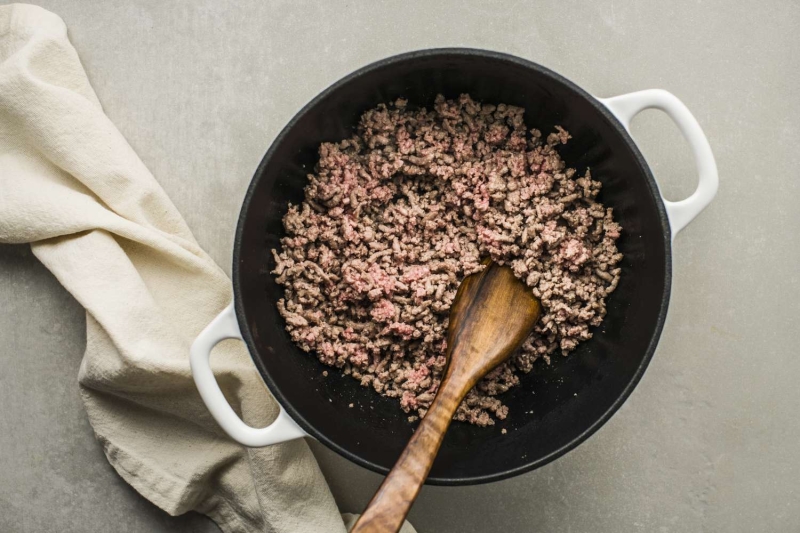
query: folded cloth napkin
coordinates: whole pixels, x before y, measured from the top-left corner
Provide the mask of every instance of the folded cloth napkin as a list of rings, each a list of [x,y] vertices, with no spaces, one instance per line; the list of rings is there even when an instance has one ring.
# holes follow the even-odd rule
[[[230,440],[210,417],[195,388],[189,368],[189,347],[196,335],[231,301],[231,285],[225,274],[200,247],[171,201],[105,114],[68,39],[65,25],[59,17],[33,5],[0,6],[0,243],[31,243],[32,251],[86,310],[87,348],[79,372],[80,389],[89,419],[111,465],[138,492],[171,515],[196,510],[209,516],[226,532],[344,533],[345,526],[312,453],[303,439],[261,449],[247,449]],[[242,344],[219,345],[212,366],[227,396],[249,425],[264,426],[277,415],[277,405],[265,388]]]

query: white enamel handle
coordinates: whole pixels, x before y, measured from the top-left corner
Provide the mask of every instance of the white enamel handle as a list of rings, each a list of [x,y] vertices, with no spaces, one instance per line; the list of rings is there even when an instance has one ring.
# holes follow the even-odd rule
[[[634,116],[645,109],[654,108],[664,111],[675,123],[688,142],[693,152],[699,177],[698,187],[692,195],[683,200],[674,202],[663,199],[669,219],[673,237],[699,214],[712,200],[717,193],[719,180],[716,163],[708,141],[698,122],[682,101],[668,91],[657,89],[651,89],[603,99],[599,99],[623,125],[628,132]]]
[[[251,447],[261,447],[279,443],[302,437],[308,436],[285,411],[281,405],[278,416],[272,424],[263,428],[254,428],[244,423],[234,411],[224,396],[213,374],[210,364],[210,355],[214,346],[225,339],[242,339],[233,304],[227,307],[201,332],[192,345],[190,351],[190,364],[196,386],[206,406],[216,421],[229,436],[241,444]]]

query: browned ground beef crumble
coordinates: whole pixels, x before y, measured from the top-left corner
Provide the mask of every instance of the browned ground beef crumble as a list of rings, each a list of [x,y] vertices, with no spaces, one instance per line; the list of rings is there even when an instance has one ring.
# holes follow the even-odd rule
[[[615,244],[622,228],[612,218],[612,210],[594,200],[602,184],[565,166],[554,147],[568,142],[569,134],[559,126],[545,140],[537,129],[526,131],[521,107],[477,103],[464,94],[457,101],[437,97],[433,110],[410,110],[403,99],[365,112],[353,138],[320,145],[317,173],[310,175],[303,204],[290,207],[283,221],[287,233],[280,252],[273,250],[277,280],[286,290],[278,305],[293,340],[305,351],[314,352],[324,364],[334,366],[385,396],[397,398],[411,421],[424,414],[435,395],[445,363],[445,337],[450,307],[462,278],[481,269],[480,260],[490,255],[497,263],[508,264],[543,303],[543,316],[520,350],[480,382],[459,407],[455,419],[486,426],[507,416],[508,410],[496,396],[519,383],[518,372],[529,372],[535,360],[559,350],[565,355],[591,336],[590,326],[598,326],[606,313],[605,298],[618,284],[620,255]]]

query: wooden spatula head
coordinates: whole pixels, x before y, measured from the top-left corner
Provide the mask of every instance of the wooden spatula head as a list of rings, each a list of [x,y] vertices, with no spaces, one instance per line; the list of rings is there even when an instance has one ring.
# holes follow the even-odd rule
[[[529,288],[515,276],[509,267],[486,261],[487,267],[481,272],[467,277],[460,286],[451,309],[447,337],[449,365],[447,375],[457,372],[468,386],[467,392],[483,376],[510,356],[529,335],[540,315],[540,303]]]

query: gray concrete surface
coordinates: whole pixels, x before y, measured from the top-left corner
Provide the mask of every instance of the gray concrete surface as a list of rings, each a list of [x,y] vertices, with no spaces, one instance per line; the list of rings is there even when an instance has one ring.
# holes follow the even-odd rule
[[[800,359],[793,324],[800,310],[799,163],[800,5],[793,1],[728,1],[622,2],[613,0],[541,2],[240,2],[131,0],[125,3],[47,0],[40,4],[62,15],[106,111],[172,197],[200,241],[218,262],[229,269],[234,221],[251,174],[276,133],[301,106],[329,84],[359,66],[394,53],[426,47],[464,45],[505,51],[545,64],[601,97],[654,86],[672,91],[690,107],[706,131],[718,160],[722,186],[715,202],[675,241],[674,290],[668,321],[652,365],[633,395],[609,423],[579,449],[537,471],[496,484],[463,488],[425,488],[410,517],[421,533],[482,532],[800,532]],[[75,380],[85,341],[83,311],[23,246],[3,246],[0,255],[0,532],[212,532],[217,527],[199,515],[171,518],[138,496],[107,465],[84,416]],[[637,118],[633,131],[670,200],[690,193],[696,179],[687,147],[666,117],[650,111]],[[356,512],[366,503],[380,479],[316,444],[314,448],[341,508]]]

